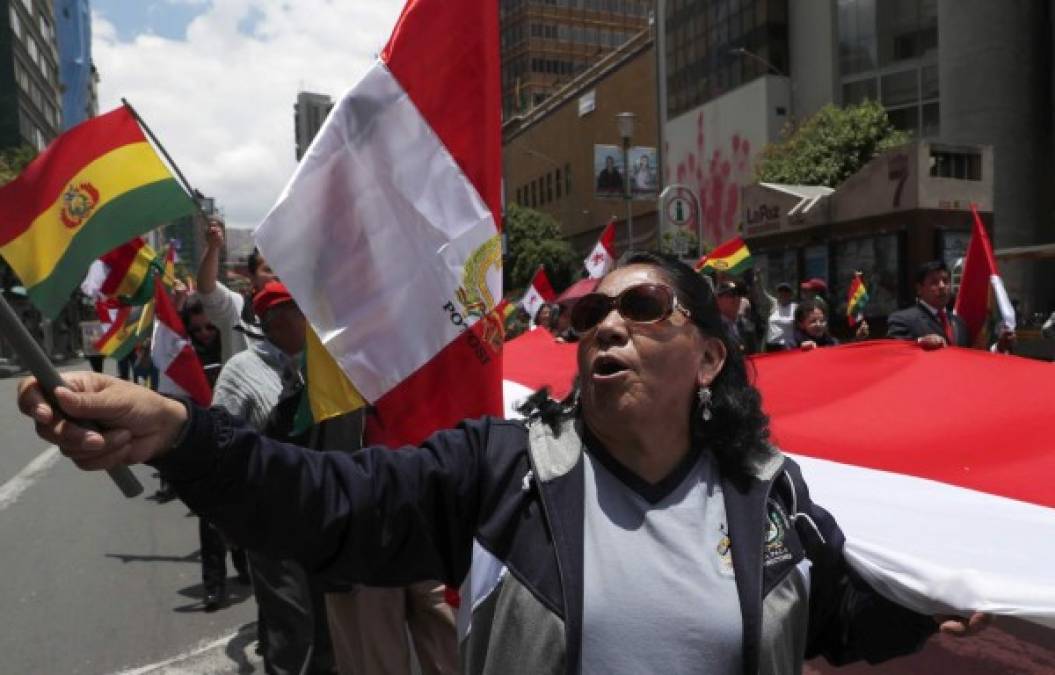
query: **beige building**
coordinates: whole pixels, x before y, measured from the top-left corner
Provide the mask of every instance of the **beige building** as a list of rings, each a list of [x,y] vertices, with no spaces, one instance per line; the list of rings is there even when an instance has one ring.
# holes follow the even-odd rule
[[[991,230],[993,202],[993,150],[991,146],[953,146],[932,142],[920,142],[893,149],[877,157],[835,189],[817,186],[795,186],[760,183],[742,188],[742,234],[756,260],[756,269],[770,289],[782,280],[793,284],[814,277],[827,281],[834,315],[844,311],[849,284],[855,271],[863,271],[870,298],[866,312],[880,326],[885,316],[914,300],[914,272],[923,262],[942,258],[952,269],[965,254],[973,225],[970,204],[974,204]]]
[[[620,190],[598,194],[599,173],[610,156],[621,180],[626,180],[622,160],[622,140],[615,115],[630,111],[635,117],[630,154],[632,189],[636,197],[629,201],[632,210],[634,248],[646,248],[656,246],[656,189],[637,188],[646,184],[648,171],[637,172],[638,167],[651,166],[653,187],[658,182],[656,152],[655,52],[649,31],[642,31],[614,52],[578,76],[530,112],[508,118],[503,126],[503,171],[506,201],[546,212],[560,222],[563,232],[575,248],[585,254],[594,244],[603,227],[614,218],[617,222],[617,247],[620,253],[628,249],[628,201]]]

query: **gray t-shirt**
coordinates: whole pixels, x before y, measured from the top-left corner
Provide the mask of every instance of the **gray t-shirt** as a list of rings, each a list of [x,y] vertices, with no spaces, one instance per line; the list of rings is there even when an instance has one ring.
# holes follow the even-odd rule
[[[732,564],[723,497],[716,464],[708,454],[687,459],[669,478],[651,487],[601,451],[590,451],[585,458],[584,541],[584,607],[582,661],[582,675],[620,675],[702,673],[713,675],[739,675],[742,671],[742,620]]]

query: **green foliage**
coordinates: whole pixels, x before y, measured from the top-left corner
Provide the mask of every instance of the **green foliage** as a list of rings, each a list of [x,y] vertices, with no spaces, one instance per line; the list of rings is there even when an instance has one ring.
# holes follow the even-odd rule
[[[829,104],[795,128],[785,128],[780,140],[764,147],[756,172],[756,179],[761,182],[836,187],[878,154],[909,142],[911,138],[910,134],[894,129],[881,105],[872,101],[866,101],[858,105],[841,108]]]
[[[8,148],[0,151],[0,185],[4,185],[16,178],[21,172],[35,157],[37,153],[35,149],[28,145],[24,145],[19,147]]]
[[[507,237],[507,252],[505,260],[505,288],[518,291],[527,287],[540,264],[544,266],[548,277],[555,290],[559,291],[567,286],[581,263],[569,244],[562,238],[559,224],[547,214],[510,203],[506,210],[504,229]]]
[[[665,231],[660,239],[660,252],[670,255],[674,255],[682,258],[695,260],[700,255],[699,248],[699,240],[697,234],[679,227]]]

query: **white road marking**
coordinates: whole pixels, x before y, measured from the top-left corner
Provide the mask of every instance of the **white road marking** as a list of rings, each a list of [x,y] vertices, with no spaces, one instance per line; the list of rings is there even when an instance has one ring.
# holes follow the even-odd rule
[[[238,629],[219,638],[211,640],[204,640],[195,647],[174,657],[152,664],[118,672],[112,675],[208,675],[235,672],[237,669],[236,665],[226,654],[226,646],[240,634]],[[257,665],[261,663],[260,659],[250,647],[246,655],[250,664]]]
[[[18,500],[22,493],[34,484],[50,467],[56,463],[61,456],[56,446],[51,446],[33,460],[15,476],[0,486],[0,511],[6,509]]]

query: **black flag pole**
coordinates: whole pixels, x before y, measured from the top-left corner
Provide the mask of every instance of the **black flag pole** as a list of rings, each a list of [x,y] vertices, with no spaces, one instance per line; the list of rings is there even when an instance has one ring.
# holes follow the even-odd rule
[[[166,161],[176,175],[181,185],[191,198],[197,215],[201,217],[205,220],[206,216],[197,198],[198,192],[192,188],[184,175],[157,137],[132,105],[125,98],[121,98],[121,102],[129,111],[147,135],[154,146],[159,150]]]
[[[57,403],[54,392],[59,386],[67,386],[38,343],[29,333],[7,301],[0,292],[0,328],[20,361],[37,379],[47,400],[57,414],[63,414]],[[125,465],[106,470],[111,478],[117,485],[125,497],[131,498],[143,493],[143,487],[131,470]],[[94,430],[99,430],[94,424],[73,420],[82,427]]]

